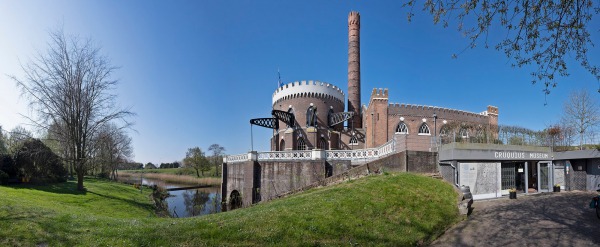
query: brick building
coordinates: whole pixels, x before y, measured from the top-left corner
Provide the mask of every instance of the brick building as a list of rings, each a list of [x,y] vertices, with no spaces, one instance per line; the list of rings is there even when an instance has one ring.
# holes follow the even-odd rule
[[[406,104],[390,104],[388,89],[373,89],[368,104],[361,106],[360,39],[360,14],[352,11],[348,17],[348,72],[347,99],[342,89],[330,83],[315,81],[298,81],[279,86],[273,95],[273,110],[283,114],[287,113],[288,118],[275,117],[276,125],[271,125],[274,129],[274,134],[271,140],[271,151],[320,149],[333,150],[361,149],[379,147],[394,138],[405,150],[426,151],[433,151],[437,143],[445,138],[484,138],[488,139],[497,138],[498,108],[490,105],[480,113],[475,113],[438,107]]]

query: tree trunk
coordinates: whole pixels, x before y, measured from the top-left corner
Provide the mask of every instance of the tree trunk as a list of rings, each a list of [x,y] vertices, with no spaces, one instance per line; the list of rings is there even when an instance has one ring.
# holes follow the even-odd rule
[[[83,183],[84,177],[84,173],[83,169],[77,169],[77,190],[81,191],[85,191],[85,189]]]
[[[198,179],[200,177],[199,170],[200,169],[195,169],[197,174]]]
[[[583,131],[580,131],[580,150],[583,150],[583,139],[584,139],[583,135]]]
[[[74,176],[74,166],[73,168],[74,164],[73,166],[74,162],[73,161],[69,161],[70,174],[70,178],[73,178]]]

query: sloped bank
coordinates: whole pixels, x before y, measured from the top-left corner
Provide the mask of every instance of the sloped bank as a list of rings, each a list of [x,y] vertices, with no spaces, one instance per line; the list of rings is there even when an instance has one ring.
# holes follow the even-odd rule
[[[158,246],[249,245],[253,246],[276,245],[379,245],[398,246],[427,244],[460,218],[456,208],[456,194],[452,186],[442,181],[408,173],[366,177],[326,187],[313,189],[281,199],[248,208],[200,217],[180,219],[160,218],[149,216],[147,206],[151,203],[140,203],[140,193],[129,186],[114,183],[108,184],[91,181],[87,184],[89,193],[63,196],[64,191],[53,192],[51,187],[36,192],[35,197],[18,195],[22,193],[32,193],[27,189],[15,189],[0,187],[0,192],[9,194],[9,201],[0,201],[0,217],[4,218],[0,225],[0,245],[31,245],[46,244],[50,246],[73,245],[144,246]],[[90,207],[90,197],[105,202]],[[126,210],[128,215],[122,216],[124,208],[138,208],[143,210]],[[119,197],[110,194],[114,190],[119,191]],[[41,201],[55,201],[50,204],[38,203]],[[56,203],[67,205],[58,207]],[[136,200],[126,199],[135,196]]]

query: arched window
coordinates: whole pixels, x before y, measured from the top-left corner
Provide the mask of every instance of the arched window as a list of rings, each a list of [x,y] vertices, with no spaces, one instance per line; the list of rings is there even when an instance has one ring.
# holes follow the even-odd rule
[[[404,122],[400,122],[397,126],[395,133],[398,134],[408,134],[408,130],[407,126]]]
[[[317,108],[311,104],[307,110],[306,115],[306,123],[307,127],[316,127],[317,125]]]
[[[321,137],[318,143],[317,144],[317,148],[320,149],[327,150],[327,140],[326,142],[325,138]]]
[[[468,138],[468,132],[466,128],[461,128],[459,132],[459,136],[463,138]]]
[[[290,107],[287,112],[291,114],[292,116],[292,126],[286,124],[288,128],[291,127],[295,127],[293,126],[294,124],[295,118],[294,111],[292,107]]]
[[[297,142],[297,150],[306,150],[306,145],[304,139],[301,137],[300,137]]]
[[[350,138],[349,145],[358,145],[358,140],[356,136],[353,136]]]
[[[483,129],[479,128],[478,130],[477,128],[476,137],[478,138],[482,138],[484,137],[484,133]]]
[[[425,123],[423,123],[420,127],[418,133],[420,135],[430,135],[430,130],[427,124]]]
[[[448,133],[449,131],[447,126],[442,126],[439,133],[440,136],[448,136]]]
[[[280,142],[280,147],[279,151],[285,151],[285,141],[282,139]]]

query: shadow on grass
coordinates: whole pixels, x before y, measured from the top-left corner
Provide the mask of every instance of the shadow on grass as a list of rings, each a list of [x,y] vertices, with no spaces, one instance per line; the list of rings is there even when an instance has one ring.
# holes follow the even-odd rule
[[[24,189],[37,190],[51,193],[62,194],[81,195],[85,195],[86,191],[77,190],[77,185],[75,181],[69,181],[67,182],[58,183],[42,184],[15,184],[7,186],[6,187],[17,189]]]
[[[114,200],[118,200],[128,204],[134,205],[134,206],[145,209],[153,212],[154,208],[152,205],[145,203],[139,202],[135,200],[122,198],[114,196],[102,194],[91,191],[88,190],[87,193],[93,194],[107,199]]]

